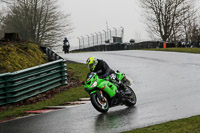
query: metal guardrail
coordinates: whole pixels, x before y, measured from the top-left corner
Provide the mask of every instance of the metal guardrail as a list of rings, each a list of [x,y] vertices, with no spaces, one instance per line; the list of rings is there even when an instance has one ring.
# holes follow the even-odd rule
[[[46,47],[40,47],[40,48],[48,57],[51,61],[54,61],[59,59],[63,59],[64,61],[64,58],[60,57],[60,56],[50,49]]]
[[[147,42],[133,43],[116,43],[106,44],[95,46],[79,49],[72,50],[72,52],[75,51],[73,52],[80,51],[109,51],[122,50],[126,50],[141,49],[156,48],[163,48],[163,43],[165,42],[153,41],[145,41]],[[167,48],[172,47],[176,47],[174,43],[167,43]]]
[[[51,56],[50,56],[52,60],[56,60],[48,63],[33,67],[19,71],[15,72],[9,73],[0,74],[0,105],[3,105],[20,101],[33,96],[44,92],[59,86],[67,84],[67,80],[66,75],[67,75],[66,71],[66,67],[65,60],[60,57],[54,52],[47,48],[46,49]]]

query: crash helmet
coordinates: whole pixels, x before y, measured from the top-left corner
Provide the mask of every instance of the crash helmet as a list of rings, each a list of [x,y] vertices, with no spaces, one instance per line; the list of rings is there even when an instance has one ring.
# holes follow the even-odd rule
[[[98,65],[98,61],[95,57],[91,57],[87,59],[86,63],[88,67],[89,70],[90,68],[90,71],[94,71],[94,68],[95,70],[97,63]]]

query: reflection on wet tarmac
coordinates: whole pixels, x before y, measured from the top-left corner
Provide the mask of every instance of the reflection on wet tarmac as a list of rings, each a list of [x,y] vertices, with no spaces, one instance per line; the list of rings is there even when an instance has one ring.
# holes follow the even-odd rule
[[[128,109],[128,107],[123,109],[112,111],[110,111],[104,114],[100,114],[98,115],[96,120],[95,123],[95,131],[98,133],[103,132],[105,132],[103,133],[108,132],[112,130],[113,133],[113,129],[124,129],[122,128],[130,124],[131,121],[132,123],[135,115],[136,117],[137,111],[137,107],[129,107]]]

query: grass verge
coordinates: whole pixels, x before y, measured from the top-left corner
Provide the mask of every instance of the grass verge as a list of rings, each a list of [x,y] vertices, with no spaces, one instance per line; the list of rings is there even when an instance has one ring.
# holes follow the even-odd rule
[[[177,52],[191,53],[198,53],[199,55],[200,51],[200,48],[155,48],[153,49],[144,49],[146,50],[159,51],[164,51]]]
[[[21,70],[46,63],[49,62],[48,59],[48,58],[40,49],[38,45],[30,43],[21,43],[14,44],[16,43],[9,43],[11,44],[0,45],[0,73],[13,72]]]
[[[152,126],[146,127],[147,128],[136,129],[131,131],[123,132],[124,133],[200,133],[200,116],[194,116],[192,117],[183,119],[172,121],[165,123]]]
[[[75,88],[71,88],[67,90],[55,95],[50,99],[48,99],[44,101],[38,102],[34,104],[26,105],[10,109],[0,112],[0,120],[9,119],[15,117],[17,117],[27,115],[23,112],[25,111],[36,110],[45,108],[47,106],[51,106],[62,105],[66,102],[75,101],[83,97],[89,97],[89,95],[84,91],[83,86],[84,85],[81,85]],[[76,63],[72,62],[68,62],[67,65],[68,72],[73,73],[72,79],[79,79],[77,80],[82,81],[85,79],[88,72],[88,70],[85,64]]]

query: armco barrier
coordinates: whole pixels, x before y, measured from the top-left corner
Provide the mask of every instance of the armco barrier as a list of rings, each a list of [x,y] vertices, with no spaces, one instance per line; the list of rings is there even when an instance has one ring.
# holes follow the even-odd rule
[[[54,61],[60,59],[64,59],[61,57],[53,51],[50,49],[46,47],[40,47],[40,48],[48,57],[51,61]]]
[[[78,49],[72,50],[72,52],[75,51],[73,52],[80,51],[108,51],[125,50],[131,50],[140,49],[157,48],[163,48],[163,43],[165,42],[153,41],[144,41],[146,42],[134,43],[117,43],[105,44],[89,47],[82,49]],[[177,46],[173,43],[171,43],[167,42],[167,48],[174,47],[175,47]]]
[[[48,90],[52,89],[61,85],[63,85],[67,84],[66,71],[66,66],[65,62],[67,62],[63,59],[59,59],[48,63],[33,67],[19,71],[15,72],[9,73],[0,74],[0,105],[2,105],[17,102],[30,97],[44,92]],[[52,53],[52,57],[58,58],[56,53],[55,57]]]

